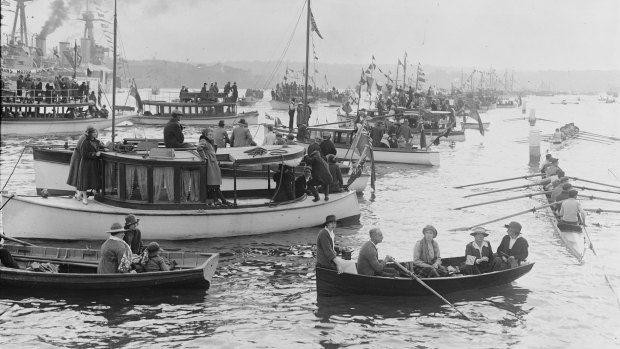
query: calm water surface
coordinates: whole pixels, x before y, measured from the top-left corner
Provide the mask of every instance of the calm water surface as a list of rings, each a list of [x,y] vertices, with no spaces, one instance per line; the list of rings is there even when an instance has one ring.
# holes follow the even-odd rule
[[[506,232],[502,225],[513,219],[523,223],[523,235],[530,243],[530,261],[537,263],[532,272],[512,284],[495,288],[446,295],[449,300],[474,321],[462,320],[454,310],[432,297],[408,298],[352,297],[316,298],[313,250],[318,229],[314,228],[260,236],[178,242],[162,241],[163,248],[193,251],[213,251],[222,254],[210,291],[174,291],[166,294],[111,294],[96,298],[45,293],[29,294],[0,290],[0,347],[198,347],[327,348],[350,347],[375,348],[610,348],[620,346],[620,307],[604,277],[620,292],[620,213],[590,213],[588,230],[598,256],[589,251],[582,265],[566,251],[542,210],[487,225],[492,231],[489,240],[495,249]],[[545,204],[538,196],[456,211],[450,208],[525,194],[527,189],[463,199],[466,194],[529,183],[525,179],[456,190],[452,186],[528,174],[533,168],[528,165],[528,146],[513,141],[527,136],[529,127],[525,119],[509,123],[504,120],[523,116],[520,109],[494,109],[481,116],[492,125],[484,138],[475,130],[467,130],[467,142],[440,144],[441,167],[378,165],[376,194],[367,189],[359,198],[362,214],[359,224],[337,227],[337,243],[357,249],[368,239],[368,230],[375,225],[382,228],[385,238],[378,250],[381,257],[388,253],[398,260],[411,260],[414,242],[420,238],[423,225],[434,224],[439,231],[438,239],[443,257],[461,255],[471,238],[467,232],[449,232],[451,228],[470,226]],[[536,116],[561,123],[538,122],[544,134],[568,122],[575,122],[582,130],[620,137],[620,104],[599,103],[596,96],[582,96],[580,105],[552,104],[563,99],[576,100],[574,96],[528,97],[527,107],[536,109]],[[567,175],[620,186],[620,142],[610,145],[574,139],[554,153]],[[2,138],[1,185],[16,168],[5,189],[26,194],[35,193],[31,151],[27,148],[16,167],[25,145],[33,143],[76,141],[76,137]],[[119,137],[145,136],[161,137],[161,128],[119,127]],[[335,108],[315,107],[313,115],[319,123],[334,120]],[[102,241],[44,242],[53,245],[98,248]],[[620,209],[619,203],[584,200],[584,208]],[[265,100],[251,108],[274,115],[285,116],[285,112],[272,111]],[[197,139],[199,129],[187,127],[186,138]],[[618,198],[617,194],[590,192],[594,196]],[[102,140],[110,140],[110,130],[99,133]],[[251,127],[257,138],[262,138],[262,129]],[[93,227],[105,238],[105,227]],[[148,231],[143,231],[144,241],[149,242]],[[585,186],[604,188],[593,184],[578,183]],[[549,147],[543,142],[543,153]]]

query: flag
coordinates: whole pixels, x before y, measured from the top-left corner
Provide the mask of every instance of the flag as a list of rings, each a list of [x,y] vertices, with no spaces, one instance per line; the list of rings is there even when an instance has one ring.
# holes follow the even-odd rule
[[[419,82],[426,82],[426,80],[424,78],[420,77],[418,79]]]
[[[400,60],[399,58],[398,60],[398,65],[403,66],[403,64]]]
[[[140,96],[138,90],[137,86],[135,82],[135,79],[132,79],[130,89],[130,95],[135,98],[137,108],[137,112],[140,113],[143,111],[143,104]]]
[[[475,107],[471,109],[470,113],[470,117],[477,121],[478,123],[480,133],[484,136],[484,127],[480,116],[476,108]]]
[[[362,70],[360,81],[360,85],[363,84],[367,83],[366,82],[365,77],[365,73],[363,69]]]
[[[316,32],[316,33],[319,37],[319,38],[323,39],[323,38],[319,30],[318,29],[317,25],[314,18],[312,11],[310,11],[311,21],[311,25],[312,31]]]
[[[372,77],[367,77],[366,82],[367,80],[367,87],[369,91],[370,89],[371,91],[372,87],[374,80]]]
[[[319,60],[319,59],[315,54],[314,56],[314,60]]]
[[[375,56],[373,54],[372,56],[372,60],[374,61],[375,60]]]

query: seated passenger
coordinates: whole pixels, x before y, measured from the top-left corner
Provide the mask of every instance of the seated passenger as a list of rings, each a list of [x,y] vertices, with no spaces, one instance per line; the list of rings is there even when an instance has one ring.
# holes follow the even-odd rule
[[[493,271],[503,270],[517,267],[524,261],[525,261],[528,255],[528,248],[529,246],[527,240],[520,235],[522,227],[518,222],[513,221],[506,225],[507,231],[507,235],[503,237],[494,260]]]
[[[295,181],[295,197],[298,198],[304,195],[304,194],[309,195],[313,195],[317,202],[319,198],[319,195],[315,187],[309,184],[312,178],[311,173],[312,168],[307,166],[306,166],[302,175],[298,176]]]
[[[283,202],[293,200],[295,199],[295,180],[293,172],[293,168],[285,165],[280,165],[278,171],[274,173],[273,178],[276,184],[276,191],[274,196],[273,201],[278,202]]]
[[[169,271],[170,267],[164,258],[159,255],[159,251],[164,251],[160,247],[157,242],[152,242],[148,244],[146,251],[148,254],[148,259],[143,265],[144,272],[165,271]]]
[[[110,236],[103,244],[101,247],[101,258],[96,272],[99,274],[127,273],[132,272],[131,267],[132,255],[130,246],[123,240],[125,231],[126,231],[120,223],[114,223],[108,232]]]
[[[484,239],[489,235],[486,229],[481,227],[473,228],[473,232],[469,235],[473,235],[475,240],[467,244],[465,254],[466,258],[465,265],[461,270],[465,275],[475,275],[492,271],[493,267],[493,254],[491,244]]]
[[[332,181],[329,185],[329,192],[342,192],[343,180],[340,168],[338,165],[336,156],[330,153],[327,157],[329,170],[332,177]]]
[[[383,234],[379,228],[373,228],[369,231],[370,241],[368,241],[361,247],[357,262],[357,271],[359,275],[380,276],[398,276],[398,272],[392,268],[386,266],[387,263],[395,260],[387,254],[381,262],[378,258],[378,252],[377,245],[383,241]]]
[[[433,239],[437,236],[437,229],[431,225],[428,225],[423,228],[423,238],[415,243],[413,254],[413,272],[423,277],[438,277],[447,275],[448,273],[446,268],[442,266],[439,247],[437,242]]]

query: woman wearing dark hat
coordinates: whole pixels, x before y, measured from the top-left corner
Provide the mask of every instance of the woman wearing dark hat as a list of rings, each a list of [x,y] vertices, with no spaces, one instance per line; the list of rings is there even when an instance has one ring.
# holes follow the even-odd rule
[[[140,254],[142,247],[141,235],[141,231],[137,227],[140,220],[136,218],[135,214],[130,214],[125,217],[125,223],[124,228],[127,230],[124,234],[123,240],[129,245],[133,254]]]
[[[328,269],[337,270],[339,274],[344,271],[343,260],[337,257],[337,253],[340,249],[335,246],[335,235],[334,230],[337,224],[336,217],[335,215],[328,215],[326,218],[323,229],[321,229],[317,237],[316,253],[317,259],[316,266]]]
[[[82,202],[86,205],[88,204],[88,196],[86,191],[90,189],[97,191],[101,189],[99,158],[101,154],[100,149],[100,142],[97,138],[98,132],[93,126],[88,126],[86,133],[86,137],[80,147],[81,160],[78,167],[77,188],[81,193]]]
[[[447,269],[442,265],[438,243],[434,240],[437,235],[437,231],[435,227],[431,225],[428,225],[423,228],[423,238],[415,243],[413,254],[413,271],[417,274],[423,277],[438,277],[448,275]]]
[[[216,197],[214,200],[220,199],[223,205],[232,205],[224,197],[220,189],[222,182],[221,171],[216,156],[216,147],[214,144],[214,133],[212,129],[206,129],[202,132],[207,135],[200,140],[197,150],[202,159],[206,160],[207,166],[206,170],[207,178],[207,190]]]
[[[529,245],[526,239],[521,236],[521,231],[522,227],[520,223],[513,221],[504,226],[507,228],[507,235],[504,236],[497,250],[497,253],[494,262],[493,271],[503,270],[518,267],[521,262],[525,261],[528,256],[528,249]]]
[[[471,234],[475,240],[467,244],[465,254],[466,258],[465,265],[461,270],[465,275],[475,275],[492,271],[493,267],[493,254],[491,244],[484,238],[489,235],[487,230],[481,226],[473,229]]]
[[[103,244],[101,247],[101,259],[98,266],[97,273],[102,274],[127,273],[131,272],[131,268],[132,254],[129,246],[123,239],[124,233],[126,231],[120,223],[114,223],[107,232],[111,235]]]
[[[148,253],[148,258],[144,264],[143,263],[143,268],[144,272],[169,271],[170,267],[164,258],[159,255],[159,251],[164,251],[160,247],[157,242],[152,242],[147,245],[145,253]]]

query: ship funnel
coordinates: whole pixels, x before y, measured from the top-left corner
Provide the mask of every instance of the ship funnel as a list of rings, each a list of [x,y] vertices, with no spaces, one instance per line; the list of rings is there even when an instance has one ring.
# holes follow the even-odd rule
[[[37,53],[41,56],[45,56],[46,52],[46,38],[38,36],[37,36],[35,40],[35,46],[37,50]]]

